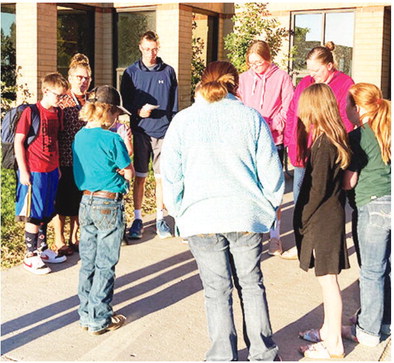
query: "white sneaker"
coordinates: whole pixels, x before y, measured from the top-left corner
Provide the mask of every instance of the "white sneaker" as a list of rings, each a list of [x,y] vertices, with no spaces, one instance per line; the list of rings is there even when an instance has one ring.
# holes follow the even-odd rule
[[[67,260],[67,257],[63,255],[61,256],[60,256],[52,250],[49,248],[48,248],[43,251],[39,253],[42,261],[48,263],[61,263]]]
[[[47,274],[51,272],[51,269],[46,265],[45,264],[38,255],[34,255],[30,257],[25,257],[24,262],[23,260],[23,265],[25,269],[35,274]]]
[[[276,238],[271,238],[269,244],[268,254],[274,256],[280,256],[282,253],[282,247],[280,239]]]

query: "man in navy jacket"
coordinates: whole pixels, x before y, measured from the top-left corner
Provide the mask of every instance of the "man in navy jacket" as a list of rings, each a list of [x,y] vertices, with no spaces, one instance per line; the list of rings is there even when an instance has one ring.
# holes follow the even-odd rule
[[[156,222],[157,234],[162,238],[171,237],[170,229],[163,217],[163,211],[164,207],[162,195],[162,186],[160,172],[160,157],[162,141],[173,117],[178,110],[178,86],[174,69],[163,62],[161,58],[157,56],[159,48],[158,36],[152,31],[147,31],[140,39],[139,48],[142,54],[142,58],[127,68],[123,75],[121,85],[121,93],[124,107],[131,113],[131,128],[133,136],[135,179],[133,194],[134,208],[134,220],[128,232],[128,239],[138,239],[142,238],[143,228],[141,210],[146,177],[150,160],[152,160],[156,184],[156,197],[157,215]]]

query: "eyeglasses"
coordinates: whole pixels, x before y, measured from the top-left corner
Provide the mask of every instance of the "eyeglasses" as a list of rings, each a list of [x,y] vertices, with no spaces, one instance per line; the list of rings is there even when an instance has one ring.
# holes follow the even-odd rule
[[[64,94],[60,94],[60,95],[49,89],[45,89],[48,91],[54,95],[55,95],[57,99],[62,99],[66,96]]]
[[[148,53],[149,52],[154,52],[154,53],[158,52],[159,49],[157,48],[142,48],[141,46],[141,48],[143,51]]]
[[[261,62],[248,63],[250,67],[257,67],[261,66],[266,62],[262,61],[259,61]]]
[[[85,77],[87,76],[77,75],[72,75],[75,77],[80,81],[85,81],[86,79],[86,81],[90,80],[91,77],[89,76]]]

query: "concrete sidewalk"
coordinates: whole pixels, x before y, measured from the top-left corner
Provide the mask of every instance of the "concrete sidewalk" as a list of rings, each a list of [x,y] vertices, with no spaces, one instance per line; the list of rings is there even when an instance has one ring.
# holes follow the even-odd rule
[[[117,277],[113,302],[114,310],[127,316],[127,324],[119,330],[99,336],[90,336],[79,328],[77,309],[78,305],[77,291],[79,264],[79,254],[69,257],[67,262],[57,265],[50,265],[53,271],[50,275],[38,276],[29,273],[19,266],[2,272],[1,318],[2,322],[1,361],[202,361],[209,346],[202,288],[196,265],[187,244],[182,243],[180,238],[161,240],[155,236],[154,215],[144,219],[145,231],[143,239],[121,249],[121,257],[116,269]],[[263,244],[262,268],[266,287],[274,338],[280,349],[280,354],[284,361],[295,361],[304,360],[297,350],[304,342],[298,338],[298,331],[321,326],[323,312],[321,291],[313,271],[306,273],[299,268],[298,261],[289,261],[267,255],[268,242],[266,235]],[[348,324],[348,319],[358,308],[358,278],[359,272],[354,247],[349,233],[348,245],[352,268],[341,273],[340,282],[344,304],[344,324]],[[346,361],[391,361],[390,341],[389,337],[376,348],[368,348],[345,340]],[[283,204],[282,223],[282,240],[285,250],[294,244],[291,226],[293,207],[290,179],[286,181],[287,186]],[[239,303],[235,295],[234,300],[234,311],[239,337],[239,360],[246,360],[247,352],[242,336],[242,324]],[[350,233],[350,222],[346,231]]]

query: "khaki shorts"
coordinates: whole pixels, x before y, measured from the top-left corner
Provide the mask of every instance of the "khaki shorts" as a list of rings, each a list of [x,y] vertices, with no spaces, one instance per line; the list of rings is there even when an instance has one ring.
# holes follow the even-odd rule
[[[149,170],[149,163],[151,159],[155,176],[160,176],[160,158],[162,145],[164,138],[158,139],[154,138],[144,133],[134,132],[133,134],[134,162],[134,166],[137,177],[147,177]]]

